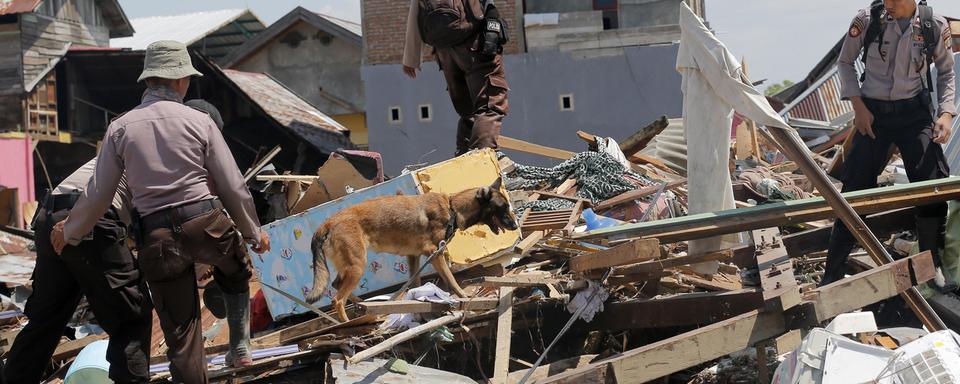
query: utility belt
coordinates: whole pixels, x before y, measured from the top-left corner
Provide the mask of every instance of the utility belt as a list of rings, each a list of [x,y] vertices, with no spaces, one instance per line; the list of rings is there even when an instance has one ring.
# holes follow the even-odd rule
[[[863,98],[864,103],[872,113],[884,115],[893,115],[905,113],[916,113],[916,111],[923,109],[929,109],[932,101],[930,93],[924,90],[914,97],[907,99],[889,101],[866,98]]]
[[[49,218],[54,214],[58,212],[71,210],[79,199],[82,193],[77,192],[62,194],[54,194],[48,189],[41,200],[39,208],[35,214],[31,222],[31,228],[36,229],[36,224],[42,212]],[[124,238],[127,234],[126,227],[122,222],[119,214],[115,207],[111,205],[94,228],[92,233],[83,239],[88,240],[96,234],[101,233],[112,238]],[[51,226],[56,223],[50,223]]]
[[[182,231],[182,224],[211,211],[216,210],[223,209],[223,205],[219,199],[214,198],[186,204],[174,207],[164,209],[136,219],[141,232],[146,233],[152,230],[160,228],[168,228],[174,230],[175,233]]]

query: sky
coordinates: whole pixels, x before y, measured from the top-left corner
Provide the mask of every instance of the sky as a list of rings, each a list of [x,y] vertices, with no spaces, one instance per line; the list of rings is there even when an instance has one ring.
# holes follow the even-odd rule
[[[769,79],[762,87],[785,80],[801,81],[813,67],[848,30],[850,24],[859,9],[869,6],[871,0],[706,0],[706,18],[717,35],[738,58],[745,58],[749,77],[753,81]],[[960,18],[960,0],[928,0],[935,12]]]
[[[706,0],[706,18],[719,37],[737,57],[746,58],[750,80],[768,79],[764,86],[785,80],[800,81],[846,31],[856,11],[869,5],[870,0]],[[312,1],[282,0],[167,0],[161,1],[119,0],[129,18],[162,15],[172,15],[192,12],[232,8],[249,8],[268,26],[298,5],[309,10],[355,21],[360,21],[360,0],[316,0]],[[960,0],[928,0],[936,12],[960,18]]]

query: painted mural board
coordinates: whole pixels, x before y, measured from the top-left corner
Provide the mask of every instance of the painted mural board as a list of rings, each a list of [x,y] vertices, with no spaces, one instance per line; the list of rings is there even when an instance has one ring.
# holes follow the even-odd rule
[[[420,194],[421,190],[445,193],[451,193],[491,184],[500,175],[499,164],[492,149],[473,152],[355,192],[338,199],[263,226],[271,238],[271,252],[260,255],[251,252],[253,263],[261,280],[296,297],[303,298],[313,285],[313,265],[310,241],[315,231],[328,218],[340,210],[372,198],[383,196]],[[513,246],[519,237],[519,230],[494,235],[485,225],[478,225],[458,233],[448,248],[449,259],[455,263],[466,264],[489,257]],[[407,282],[410,272],[407,258],[390,254],[368,252],[366,269],[359,285],[353,293],[359,296]],[[274,320],[310,311],[278,293],[266,288],[263,292]],[[322,308],[330,305],[335,291],[329,286],[324,297],[313,305]],[[334,266],[328,261],[331,282],[336,274]],[[433,273],[433,268],[427,264],[423,274]]]
[[[310,241],[316,229],[331,216],[340,210],[372,198],[398,194],[412,195],[420,193],[412,175],[408,174],[359,191],[346,196],[263,226],[271,238],[271,251],[260,255],[251,252],[252,260],[261,280],[290,294],[302,299],[313,285],[313,258],[310,249]],[[389,254],[369,252],[367,256],[367,268],[355,292],[358,296],[407,281],[410,272],[407,258]],[[270,313],[275,320],[292,315],[308,312],[308,309],[269,289],[263,289]],[[321,308],[330,305],[335,290],[329,286],[325,296],[313,305]],[[328,260],[331,282],[336,273],[334,266]]]

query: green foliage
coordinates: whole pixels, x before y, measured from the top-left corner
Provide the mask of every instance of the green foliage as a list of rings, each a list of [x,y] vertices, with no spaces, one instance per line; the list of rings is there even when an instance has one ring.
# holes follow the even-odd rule
[[[772,96],[794,85],[795,83],[789,80],[785,80],[781,83],[769,85],[765,90],[765,96]]]

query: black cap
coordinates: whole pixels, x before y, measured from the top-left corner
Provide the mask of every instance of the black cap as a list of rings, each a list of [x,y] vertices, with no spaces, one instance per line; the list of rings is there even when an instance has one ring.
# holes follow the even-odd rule
[[[205,113],[208,114],[215,123],[219,130],[223,131],[224,125],[223,120],[219,111],[215,106],[208,102],[202,99],[193,99],[185,102],[184,104],[190,107]]]

